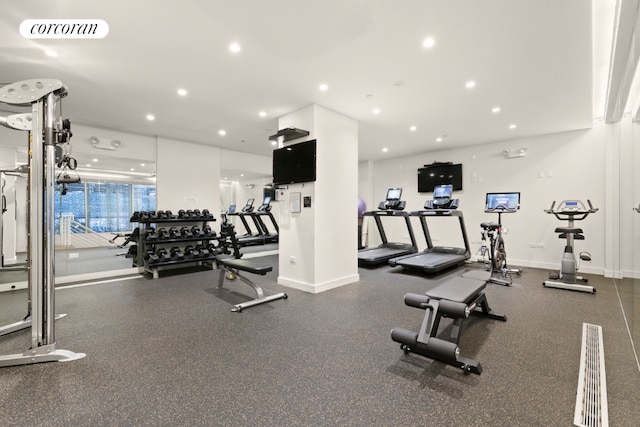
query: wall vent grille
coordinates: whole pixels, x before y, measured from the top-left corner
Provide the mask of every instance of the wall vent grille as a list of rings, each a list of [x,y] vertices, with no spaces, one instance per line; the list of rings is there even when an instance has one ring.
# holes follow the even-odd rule
[[[602,327],[597,325],[583,323],[582,345],[579,376],[574,419],[574,425],[581,427],[608,427],[608,415],[603,340]]]

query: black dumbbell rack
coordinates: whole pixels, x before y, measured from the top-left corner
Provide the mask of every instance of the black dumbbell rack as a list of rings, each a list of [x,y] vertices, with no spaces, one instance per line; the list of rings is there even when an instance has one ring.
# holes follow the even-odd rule
[[[144,271],[152,274],[154,279],[159,277],[159,272],[164,268],[181,264],[185,267],[196,265],[202,265],[213,269],[219,236],[208,224],[217,220],[206,210],[201,210],[181,210],[176,213],[169,211],[153,211],[135,212],[129,220],[138,224],[140,231],[137,246],[137,255],[134,259],[134,266],[144,267]]]

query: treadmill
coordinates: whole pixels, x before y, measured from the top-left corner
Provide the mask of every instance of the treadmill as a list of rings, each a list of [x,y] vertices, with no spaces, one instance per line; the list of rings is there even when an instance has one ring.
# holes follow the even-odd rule
[[[471,256],[470,246],[467,235],[462,212],[458,210],[459,200],[451,198],[452,194],[452,185],[440,185],[435,187],[433,200],[427,200],[424,206],[424,210],[414,211],[409,214],[414,217],[419,217],[428,247],[421,253],[392,258],[388,262],[391,267],[399,266],[406,269],[431,274],[450,268],[463,265]],[[427,218],[440,218],[443,217],[458,217],[465,247],[461,248],[445,246],[433,246],[427,223]]]
[[[271,211],[271,196],[266,196],[263,200],[262,205],[254,212],[252,214],[254,221],[258,226],[261,232],[260,234],[264,244],[271,243],[277,243],[279,235],[279,227]],[[263,218],[265,216],[269,218],[275,232],[274,233],[270,232]]]
[[[400,200],[402,193],[402,188],[390,188],[387,193],[386,200],[380,203],[377,211],[369,211],[364,213],[363,216],[369,216],[373,217],[381,237],[382,244],[375,248],[369,248],[358,250],[358,262],[359,266],[373,267],[376,266],[386,265],[389,259],[417,252],[417,245],[413,230],[411,225],[409,213],[404,211],[407,202]],[[412,244],[388,242],[386,234],[383,227],[381,217],[400,217],[404,218]]]

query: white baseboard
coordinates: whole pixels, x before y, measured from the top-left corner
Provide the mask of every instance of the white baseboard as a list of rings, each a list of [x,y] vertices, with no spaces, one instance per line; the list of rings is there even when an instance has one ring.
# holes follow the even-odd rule
[[[278,284],[292,288],[315,294],[319,293],[342,286],[357,282],[359,281],[359,273],[354,275],[318,284],[313,284],[290,279],[280,276],[278,278]]]

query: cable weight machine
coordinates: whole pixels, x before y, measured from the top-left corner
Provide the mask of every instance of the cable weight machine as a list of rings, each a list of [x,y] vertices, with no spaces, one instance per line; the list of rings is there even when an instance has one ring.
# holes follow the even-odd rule
[[[62,150],[60,144],[66,143],[71,135],[69,121],[61,118],[61,99],[67,95],[67,89],[58,79],[33,79],[13,83],[0,88],[0,102],[17,106],[31,106],[31,113],[23,113],[0,118],[0,125],[13,129],[29,132],[28,169],[27,197],[28,201],[28,232],[27,245],[28,289],[30,302],[31,332],[31,348],[22,353],[0,356],[0,367],[12,366],[55,361],[71,361],[85,357],[85,354],[56,348],[55,335],[55,229],[54,225],[55,191],[55,166],[63,161],[61,154]]]

